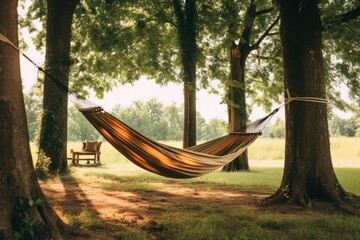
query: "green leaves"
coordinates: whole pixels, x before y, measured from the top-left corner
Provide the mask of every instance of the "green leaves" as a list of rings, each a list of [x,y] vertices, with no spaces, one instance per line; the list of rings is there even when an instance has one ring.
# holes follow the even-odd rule
[[[39,199],[35,199],[18,196],[16,199],[13,213],[12,218],[13,233],[14,239],[27,239],[31,240],[39,239],[40,235],[41,227],[33,218],[30,213],[32,208],[42,207],[44,204],[43,200]]]

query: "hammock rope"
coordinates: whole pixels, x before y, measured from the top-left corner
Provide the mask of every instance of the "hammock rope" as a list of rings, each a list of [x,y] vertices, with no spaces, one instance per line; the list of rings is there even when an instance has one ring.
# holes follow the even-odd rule
[[[59,80],[51,76],[47,72],[28,57],[23,52],[4,36],[0,33],[0,40],[8,44],[14,48],[37,68],[53,81],[62,91],[68,95],[68,98],[74,105],[87,119],[107,141],[132,162],[138,166],[146,170],[162,176],[173,178],[190,178],[202,176],[218,169],[230,162],[240,155],[258,138],[273,116],[278,112],[281,107],[293,101],[299,101],[318,102],[325,103],[324,99],[308,97],[291,97],[289,92],[285,104],[271,112],[271,113],[260,119],[251,123],[244,128],[230,133],[222,137],[185,149],[180,149],[157,142],[148,138],[130,127],[106,111],[101,107],[71,90]]]

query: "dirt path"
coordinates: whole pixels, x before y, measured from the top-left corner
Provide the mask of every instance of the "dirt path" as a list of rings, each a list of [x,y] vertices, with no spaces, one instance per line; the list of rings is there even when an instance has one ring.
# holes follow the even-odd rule
[[[150,234],[157,231],[160,227],[157,223],[160,215],[170,207],[180,207],[193,211],[194,206],[204,205],[205,206],[218,206],[238,207],[249,209],[257,209],[258,200],[264,198],[268,194],[263,192],[243,191],[236,191],[232,188],[225,186],[215,190],[200,190],[172,183],[171,182],[161,186],[155,186],[155,190],[147,190],[139,192],[134,192],[114,190],[107,190],[88,182],[80,183],[74,178],[61,179],[51,180],[41,183],[42,188],[50,203],[60,215],[64,218],[68,215],[76,216],[85,211],[93,213],[95,218],[100,219],[102,225],[100,226],[85,228],[89,236],[84,238],[73,238],[76,239],[114,239],[113,235],[115,231],[120,231],[125,228],[137,228],[146,229]]]

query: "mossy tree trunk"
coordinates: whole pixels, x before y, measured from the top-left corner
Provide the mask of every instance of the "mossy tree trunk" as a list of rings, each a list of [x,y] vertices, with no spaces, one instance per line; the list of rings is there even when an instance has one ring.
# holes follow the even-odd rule
[[[337,180],[332,164],[329,137],[327,111],[327,105],[322,103],[294,101],[287,105],[285,110],[286,122],[286,130],[285,165],[282,182],[278,190],[264,202],[268,204],[281,203],[295,203],[304,206],[311,206],[314,199],[330,202],[344,209],[349,209],[346,204],[350,195],[346,193]],[[322,52],[322,27],[318,8],[316,0],[301,1],[300,6],[298,1],[292,1],[282,0],[280,4],[281,20],[281,37],[284,67],[284,86],[294,96],[316,97],[326,99],[324,68]]]
[[[45,77],[44,85],[43,110],[39,143],[39,149],[43,151],[50,160],[49,170],[54,173],[59,172],[63,172],[67,170],[67,154],[66,150],[67,134],[67,95],[59,89],[51,79]],[[63,85],[68,86],[69,82],[70,53],[71,31],[72,17],[79,0],[65,0],[61,1],[51,0],[47,0],[47,12],[46,53],[45,70],[53,77],[57,78]]]

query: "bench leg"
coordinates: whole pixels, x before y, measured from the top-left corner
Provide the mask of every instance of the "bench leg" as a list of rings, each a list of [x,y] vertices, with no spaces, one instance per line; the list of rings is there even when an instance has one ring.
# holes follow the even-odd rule
[[[75,165],[75,153],[72,153],[72,165]]]

